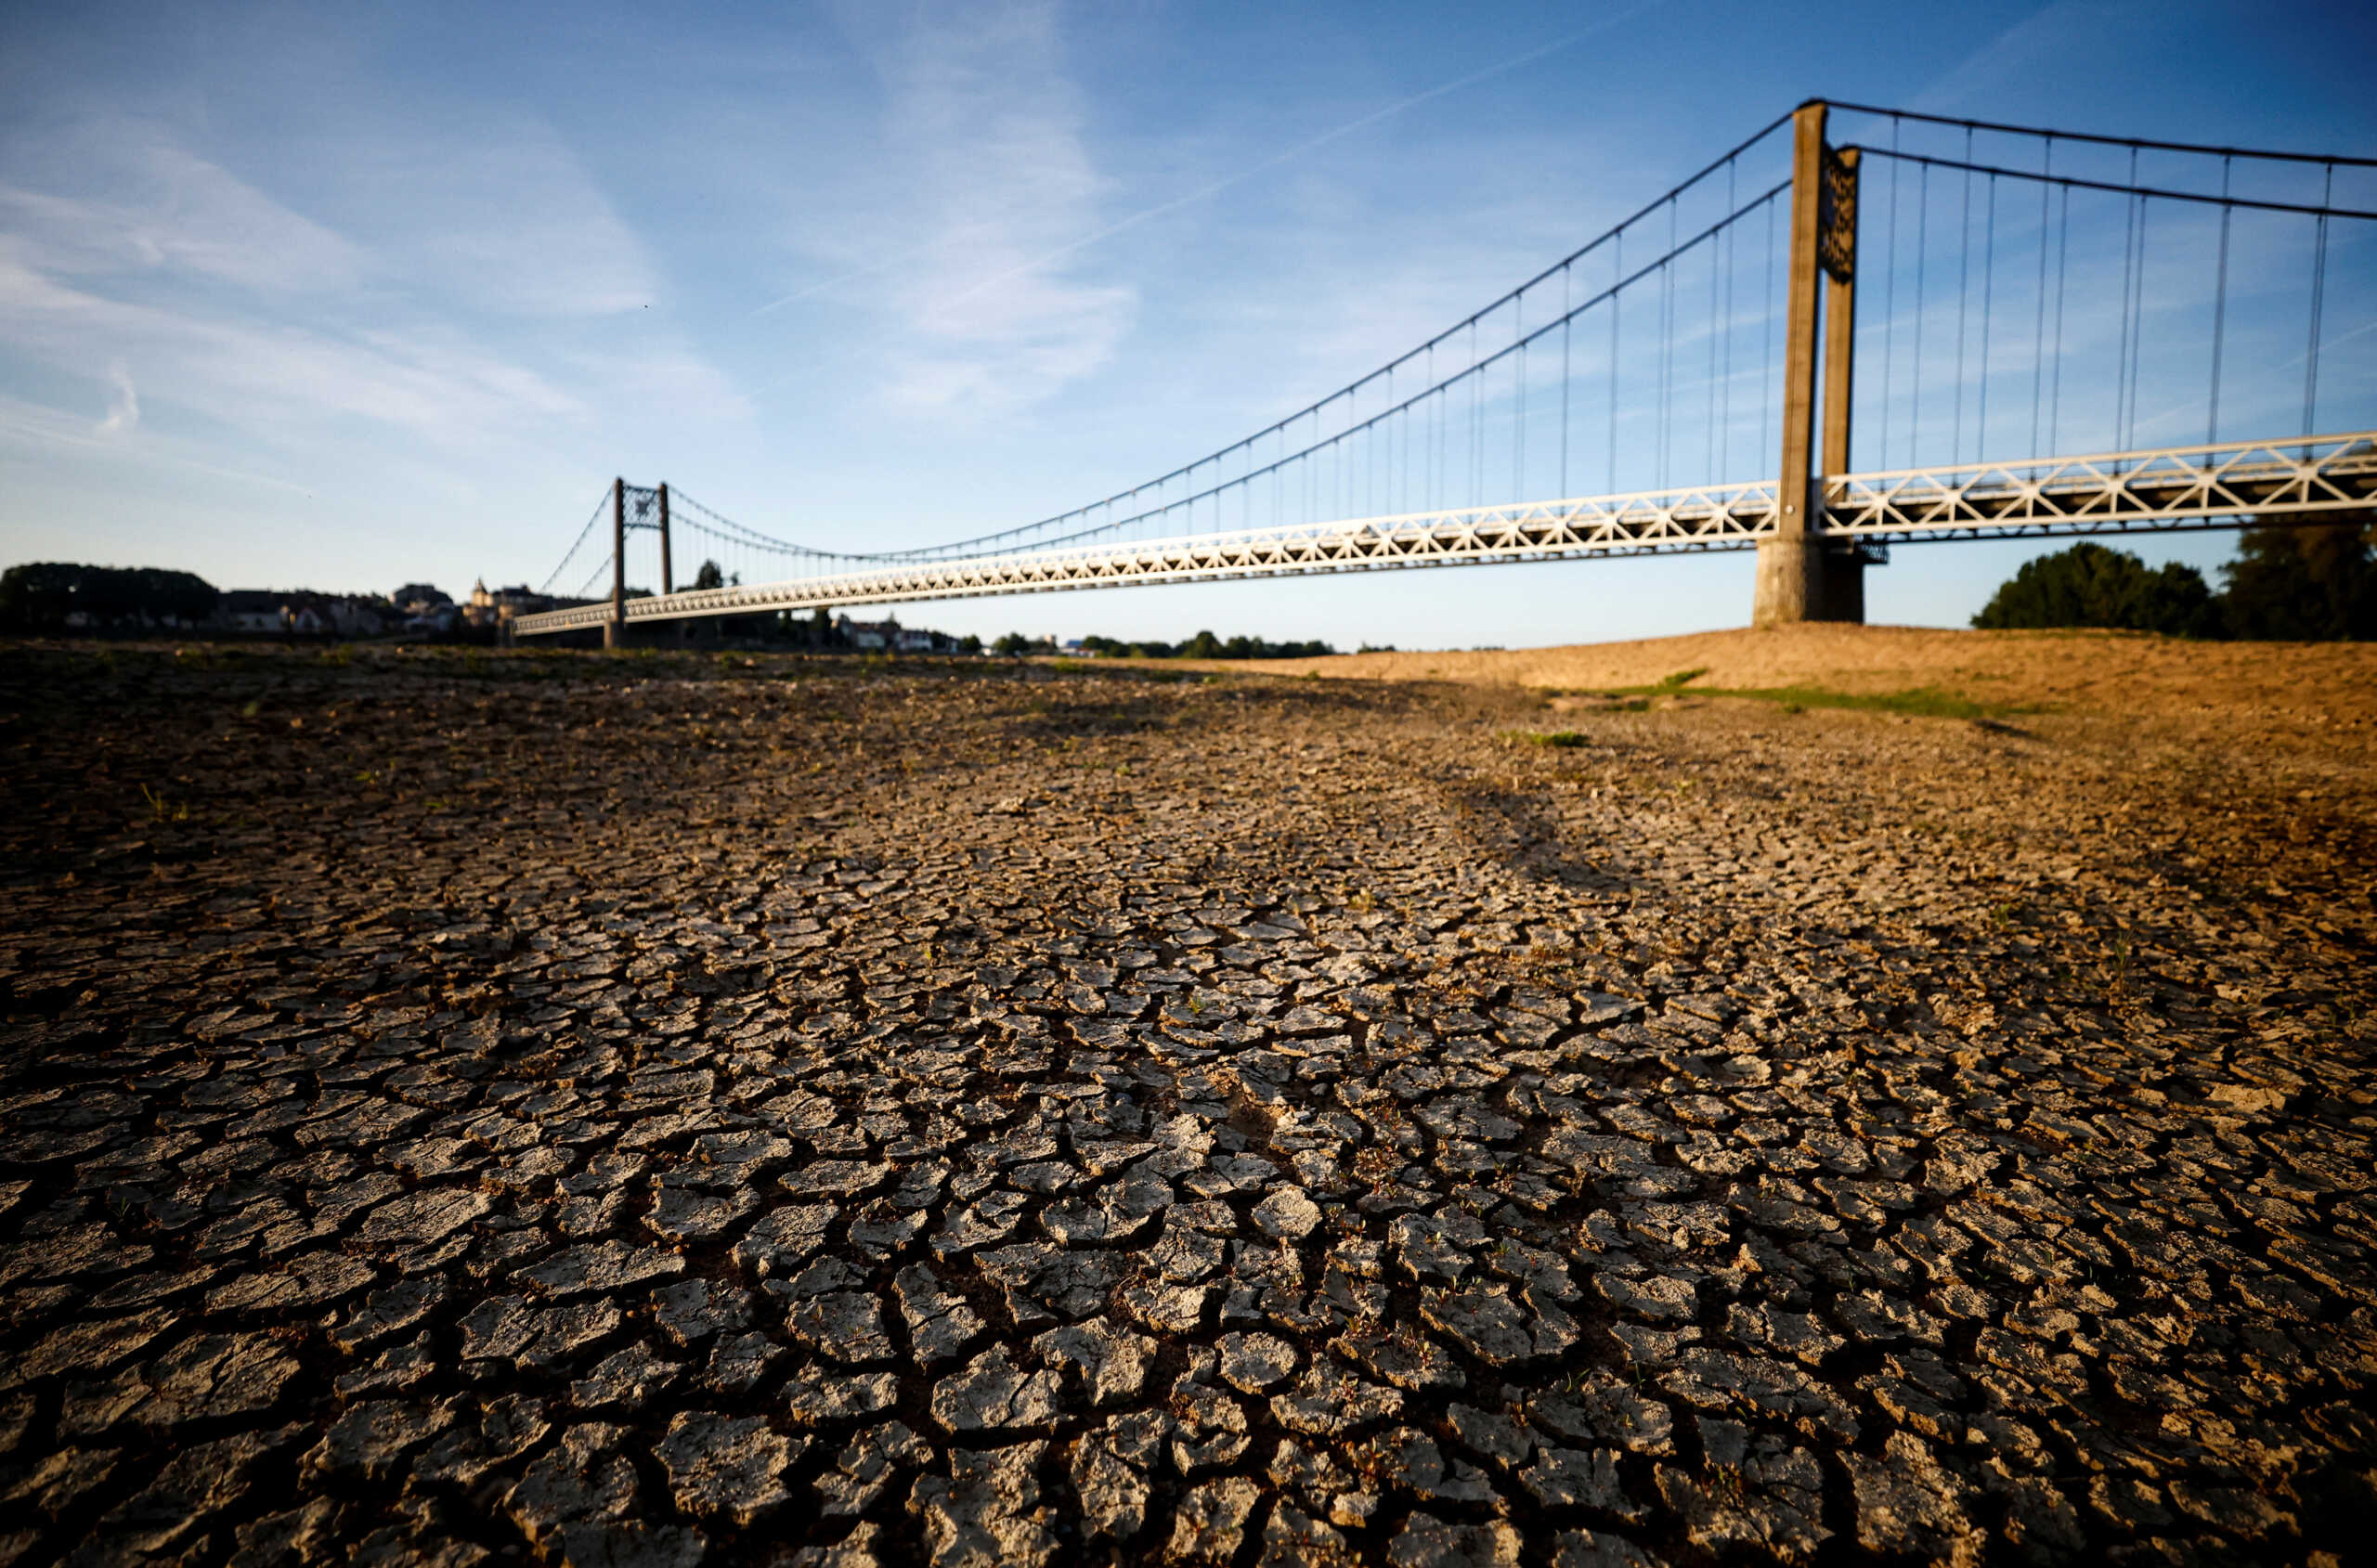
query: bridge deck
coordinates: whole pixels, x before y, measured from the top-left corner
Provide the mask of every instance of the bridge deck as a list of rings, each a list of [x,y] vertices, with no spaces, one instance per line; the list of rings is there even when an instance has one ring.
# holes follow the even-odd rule
[[[1776,480],[1766,480],[1047,550],[1027,550],[938,562],[889,563],[874,569],[629,600],[625,619],[641,622],[1114,586],[1500,562],[1749,548],[1776,532]],[[2248,520],[2302,519],[2370,506],[2377,497],[2377,431],[2265,443],[2236,443],[1844,475],[1824,480],[1823,538],[1884,541],[2232,526]],[[612,614],[606,600],[519,618],[515,632],[533,636],[603,625]]]

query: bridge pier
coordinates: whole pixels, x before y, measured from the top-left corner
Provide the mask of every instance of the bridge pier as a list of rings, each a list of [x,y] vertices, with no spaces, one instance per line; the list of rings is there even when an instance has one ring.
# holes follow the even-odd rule
[[[1814,621],[1863,624],[1864,620],[1864,571],[1874,559],[1860,549],[1829,548],[1820,536],[1775,536],[1758,542],[1752,625],[1762,627]]]
[[[1795,533],[1762,538],[1756,547],[1757,569],[1753,606],[1753,625],[1760,628],[1809,620],[1812,604],[1820,603],[1821,586],[1812,579],[1811,551],[1806,536]]]

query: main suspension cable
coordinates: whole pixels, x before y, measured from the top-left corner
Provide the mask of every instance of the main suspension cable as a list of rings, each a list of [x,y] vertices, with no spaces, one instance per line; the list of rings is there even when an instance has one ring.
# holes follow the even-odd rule
[[[1216,456],[1242,450],[1264,437],[1279,433],[1345,397],[1356,388],[1383,376],[1388,369],[1400,366],[1468,330],[1474,333],[1476,323],[1566,266],[1604,245],[1621,242],[1625,231],[1675,201],[1774,134],[1792,119],[1788,112],[1778,116],[1667,192],[1644,205],[1619,223],[1466,317],[1383,367],[1260,432],[1224,447]],[[1030,524],[932,547],[891,552],[873,559],[913,559],[973,550],[1040,533],[1076,520],[1108,502],[1098,502]],[[1133,498],[1180,476],[1211,459],[1201,457],[1194,463],[1176,470],[1160,479],[1109,498],[1109,502]],[[1307,449],[1316,450],[1329,445],[1316,437]],[[1062,538],[1077,538],[1083,531],[1075,529]],[[1306,486],[1306,501],[1318,500]]]
[[[606,485],[588,522],[571,547],[539,590],[539,595],[549,595],[555,582],[559,580],[601,519],[604,510],[613,503],[613,488]]]
[[[1831,110],[1923,122],[1967,129],[2045,137],[2138,149],[2150,149],[2228,158],[2377,168],[2377,158],[2359,158],[2192,144],[2020,125],[1834,101],[1828,103]]]
[[[2042,181],[2064,187],[2098,190],[2147,199],[2307,215],[2322,214],[2353,219],[2377,220],[2377,211],[2285,201],[2258,198],[2178,190],[2137,185],[2134,167],[2129,183],[2095,180],[1878,148],[1858,148],[1861,154],[2009,179]]]

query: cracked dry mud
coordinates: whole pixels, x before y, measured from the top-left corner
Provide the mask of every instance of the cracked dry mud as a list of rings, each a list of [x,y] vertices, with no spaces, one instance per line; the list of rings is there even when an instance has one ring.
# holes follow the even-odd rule
[[[1716,703],[1681,712],[1561,714],[1580,745],[1520,745],[1544,701],[1506,691],[755,659],[16,651],[0,655],[8,914],[0,928],[0,1562],[1033,1564],[1078,1561],[1612,1565],[1732,1562],[2351,1561],[2377,1519],[2377,1198],[2372,1198],[2371,802],[2366,759],[2137,737],[2074,714],[2007,727]]]

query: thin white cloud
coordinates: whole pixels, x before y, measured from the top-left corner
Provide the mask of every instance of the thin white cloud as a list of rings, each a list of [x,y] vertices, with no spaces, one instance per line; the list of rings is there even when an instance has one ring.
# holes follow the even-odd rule
[[[227,466],[214,460],[218,448],[213,443],[162,435],[148,429],[127,430],[121,440],[82,413],[0,394],[0,448],[13,447],[44,461],[51,470],[50,477],[68,470],[58,465],[89,463],[119,483],[127,470],[127,454],[140,466],[158,465],[298,495],[311,495],[305,486],[281,477]]]
[[[119,358],[144,364],[154,393],[233,424],[308,426],[327,415],[357,416],[446,439],[465,439],[529,418],[571,413],[578,401],[532,371],[461,342],[383,333],[350,339],[307,326],[125,301],[75,287],[26,266],[10,242],[0,240],[0,342],[59,369],[88,374],[93,362]]]
[[[299,214],[177,141],[175,129],[150,121],[100,115],[0,155],[0,230],[38,245],[27,258],[45,270],[69,276],[161,274],[208,278],[259,292],[317,293],[368,286],[427,296],[467,310],[529,317],[604,317],[642,309],[656,302],[659,284],[645,250],[577,156],[544,122],[526,117],[422,131],[365,123],[322,137],[307,152],[337,171],[322,200],[345,209],[345,233]]]
[[[648,421],[654,410],[666,410],[670,419],[684,421],[742,421],[752,413],[751,404],[731,381],[673,333],[650,333],[643,343],[579,347],[555,356],[555,373],[578,390],[578,395],[639,423]]]
[[[94,448],[103,444],[100,430],[87,415],[0,394],[0,436],[19,446],[35,448]]]
[[[1994,35],[1970,54],[1926,84],[1906,101],[1906,107],[1930,111],[1987,113],[1987,106],[2003,100],[2010,85],[2054,77],[2064,61],[2111,56],[2140,41],[2184,36],[2192,29],[2189,13],[2201,7],[2186,0],[2054,0]]]
[[[285,444],[318,436],[329,421],[361,420],[452,446],[491,447],[552,422],[586,427],[604,406],[659,401],[697,417],[742,418],[748,405],[676,331],[649,314],[658,285],[645,251],[573,155],[547,131],[528,123],[474,139],[454,129],[409,142],[348,131],[334,201],[348,203],[352,236],[284,205],[147,121],[90,115],[44,140],[0,153],[0,347],[112,387],[100,433],[119,435],[140,423],[144,395]],[[592,326],[632,312],[632,327]],[[136,391],[125,366],[142,368]]]
[[[533,317],[604,317],[642,310],[658,298],[658,279],[644,248],[575,154],[541,123],[523,120],[422,140],[351,147],[344,160],[354,194],[370,210],[401,215],[382,241],[389,268],[411,286],[474,311]]]
[[[1146,206],[1024,262],[1018,271],[1042,266],[1172,213],[1189,207],[1369,127],[1442,97],[1497,77],[1555,54],[1665,4],[1666,0],[1643,0],[1589,27],[1378,108],[1258,160],[1245,167],[1177,196]],[[939,240],[867,263],[786,293],[753,310],[752,315],[764,315],[819,293],[869,277],[945,248],[946,240]],[[968,286],[967,293],[981,291],[1005,280],[1008,274],[996,274]]]
[[[1177,197],[1140,210],[1022,263],[1017,271],[1035,269],[1152,220],[1194,204],[1407,110],[1542,59],[1665,4],[1665,0],[1644,0],[1591,26],[1380,108],[1259,160],[1245,168]],[[1000,274],[970,286],[968,293],[1003,284],[1011,274]]]
[[[154,128],[127,123],[99,140],[75,173],[84,191],[71,196],[18,183],[0,184],[0,229],[16,237],[30,260],[47,271],[71,276],[175,274],[209,279],[257,291],[314,291],[352,286],[361,272],[362,255],[348,240],[280,205],[216,165],[162,141]]]
[[[977,411],[1035,404],[1106,364],[1137,318],[1137,294],[1129,285],[1095,282],[1059,267],[1029,268],[1025,264],[1096,223],[1106,186],[1085,148],[1078,90],[1064,71],[1058,6],[1046,3],[991,6],[960,3],[923,6],[896,19],[854,12],[850,19],[884,89],[884,160],[897,201],[866,210],[879,197],[858,195],[855,211],[821,216],[808,245],[845,266],[863,265],[888,246],[921,255],[923,266],[875,277],[865,296],[894,323],[881,394],[891,405],[916,410]]]
[[[108,412],[97,428],[99,435],[111,437],[127,434],[139,425],[140,412],[137,392],[127,369],[120,359],[110,364],[109,374],[111,392]]]

